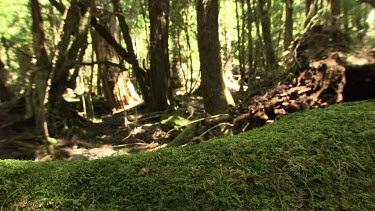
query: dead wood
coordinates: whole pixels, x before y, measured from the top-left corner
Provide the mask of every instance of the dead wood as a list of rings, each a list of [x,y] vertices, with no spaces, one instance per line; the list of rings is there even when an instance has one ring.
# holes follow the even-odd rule
[[[270,89],[262,95],[254,96],[247,107],[247,112],[235,118],[234,134],[252,129],[274,121],[278,115],[283,115],[298,111],[326,107],[330,105],[347,101],[363,100],[375,98],[375,60],[370,51],[364,57],[362,53],[343,51],[339,49],[347,49],[343,45],[345,40],[343,35],[338,32],[328,32],[315,28],[312,32],[306,35],[296,51],[299,52],[298,63],[303,64],[297,71],[292,63],[288,70],[296,74],[284,83]],[[332,43],[329,38],[330,36],[335,36]],[[357,54],[362,56],[354,56]]]

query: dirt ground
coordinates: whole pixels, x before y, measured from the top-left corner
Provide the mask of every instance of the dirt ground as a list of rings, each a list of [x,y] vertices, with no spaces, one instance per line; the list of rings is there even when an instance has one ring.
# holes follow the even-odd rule
[[[128,110],[119,112],[113,115],[109,114],[92,122],[88,121],[65,138],[57,138],[57,142],[53,149],[47,147],[40,137],[36,137],[29,132],[33,122],[24,122],[24,125],[20,125],[10,130],[4,130],[0,128],[0,159],[15,159],[40,161],[59,160],[91,160],[109,156],[136,154],[136,153],[152,151],[164,147],[174,139],[173,133],[169,133],[172,128],[164,125],[159,122],[166,116],[166,113],[147,113],[136,108],[133,108]],[[180,103],[178,110],[172,113],[185,117],[185,118],[194,116],[186,111],[193,108],[195,117],[202,115],[203,107],[201,99],[196,98]]]

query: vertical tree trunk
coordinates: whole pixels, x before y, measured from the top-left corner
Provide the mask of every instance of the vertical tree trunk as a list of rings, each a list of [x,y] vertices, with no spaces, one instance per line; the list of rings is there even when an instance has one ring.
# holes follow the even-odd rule
[[[223,72],[221,67],[220,48],[218,30],[219,0],[197,0],[197,14],[198,36],[198,43],[200,62],[202,77],[202,85],[204,105],[207,113],[213,115],[227,112],[229,104],[234,104],[231,94],[225,86],[223,78]]]
[[[197,83],[197,81],[196,79],[194,84],[193,82],[194,80],[193,75],[194,71],[193,67],[192,48],[190,39],[189,28],[188,24],[185,24],[184,31],[185,31],[187,47],[188,47],[188,57],[189,61],[188,62],[188,66],[187,70],[189,71],[190,75],[190,79],[191,83],[189,89],[189,90],[187,93],[188,95],[192,94]],[[186,9],[185,14],[185,20],[187,20],[189,19],[188,15],[188,11]]]
[[[84,48],[84,45],[87,41],[87,37],[91,12],[88,6],[79,3],[78,0],[72,0],[71,5],[67,13],[67,16],[63,28],[63,34],[58,45],[58,53],[53,60],[51,78],[51,87],[49,93],[49,108],[58,111],[66,112],[66,110],[69,110],[67,105],[62,97],[62,95],[66,90],[69,85],[69,70],[74,67],[74,62],[77,60],[80,50]]]
[[[61,40],[58,45],[56,53],[53,58],[52,63],[52,68],[49,81],[50,85],[50,89],[48,93],[48,121],[53,123],[54,127],[49,126],[50,131],[54,134],[62,133],[64,128],[70,128],[80,123],[77,120],[79,117],[71,107],[64,99],[62,96],[63,94],[69,86],[69,81],[75,81],[70,74],[70,70],[76,66],[75,62],[80,60],[79,56],[83,56],[85,54],[81,52],[86,49],[85,44],[87,40],[88,31],[90,26],[91,8],[88,6],[81,3],[76,0],[71,0],[71,4],[68,10],[62,33]],[[60,124],[56,124],[57,121]]]
[[[339,30],[340,28],[340,21],[341,9],[341,5],[340,1],[336,0],[327,0],[329,11],[329,20],[328,25],[331,30]]]
[[[119,68],[106,64],[99,64],[98,67],[99,75],[101,79],[103,87],[104,95],[111,109],[114,110],[121,108],[121,103],[116,101],[114,93],[115,84],[117,80],[117,76],[121,70]],[[93,46],[95,50],[96,58],[97,61],[109,61],[118,64],[120,59],[117,57],[117,53],[97,32],[93,31],[92,38],[93,36]],[[108,21],[102,20],[102,24],[107,25],[109,31],[118,43],[120,39],[118,31],[119,30],[117,26],[115,17],[111,16]]]
[[[47,47],[43,27],[43,22],[40,9],[38,0],[31,0],[30,3],[31,6],[32,20],[33,49],[35,54],[36,60],[36,69],[33,75],[33,81],[32,86],[36,87],[32,91],[31,97],[33,102],[32,109],[35,120],[35,126],[36,132],[40,134],[44,134],[46,140],[48,140],[49,134],[47,125],[45,105],[45,98],[47,86],[47,82],[51,68],[49,58],[47,51]]]
[[[350,10],[349,6],[350,8],[348,1],[349,0],[344,0],[343,5],[343,22],[345,31],[348,32],[349,30],[349,8]]]
[[[287,50],[290,44],[293,40],[293,1],[295,0],[285,0],[286,14],[285,26],[284,45],[284,49]]]
[[[233,64],[233,60],[232,53],[233,55],[232,48],[232,40],[231,33],[230,29],[224,29],[225,37],[225,42],[226,46],[225,53],[225,61],[224,68],[223,70],[226,75],[227,71],[232,71],[233,67],[232,62]]]
[[[252,88],[251,87],[254,76],[254,71],[253,66],[254,68],[253,61],[254,61],[253,54],[253,39],[252,35],[253,17],[253,12],[252,5],[250,0],[246,0],[247,8],[247,20],[248,38],[248,64],[249,68],[248,73],[248,89]]]
[[[240,0],[236,0],[235,5],[236,3],[236,14],[237,28],[237,32],[238,46],[239,52],[238,56],[239,60],[240,74],[241,78],[240,83],[240,91],[243,91],[243,87],[245,79],[245,42],[244,35],[245,37],[244,30],[245,21],[244,18],[244,0],[242,0],[238,2]],[[240,15],[239,6],[241,6],[241,17]]]
[[[168,41],[169,10],[169,0],[149,0],[149,6],[150,28],[150,40],[151,44],[150,48],[151,56],[150,64],[151,78],[151,95],[150,110],[154,111],[158,111],[165,110],[173,106],[173,100],[172,91],[170,83],[170,66],[169,62]]]
[[[7,85],[7,79],[5,71],[5,66],[1,59],[1,55],[0,58],[0,103],[2,102],[9,101],[11,98],[11,93],[8,88]]]
[[[265,46],[266,53],[267,67],[270,71],[274,69],[277,65],[277,61],[275,53],[272,42],[271,29],[271,19],[270,15],[271,4],[271,0],[259,0],[258,3],[259,9],[262,28],[262,33]]]

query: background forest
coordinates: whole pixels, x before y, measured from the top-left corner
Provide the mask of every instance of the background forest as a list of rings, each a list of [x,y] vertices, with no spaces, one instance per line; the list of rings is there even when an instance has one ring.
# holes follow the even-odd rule
[[[5,0],[0,2],[0,39],[0,139],[3,145],[4,157],[36,159],[35,150],[39,153],[54,153],[54,147],[62,148],[68,146],[88,148],[103,144],[115,144],[123,146],[130,144],[157,143],[156,147],[167,143],[172,146],[200,142],[214,136],[228,135],[245,131],[274,121],[277,115],[326,106],[331,104],[374,97],[370,92],[373,87],[373,48],[375,44],[374,24],[375,18],[375,1],[367,0],[257,0],[180,0],[176,1],[160,0],[139,1],[99,0]],[[351,69],[356,74],[351,78],[363,78],[350,85],[348,75]],[[357,68],[364,66],[364,70],[357,74]],[[91,140],[90,144],[83,142],[84,137]],[[364,85],[358,93],[358,84]],[[39,146],[55,146],[45,148]]]

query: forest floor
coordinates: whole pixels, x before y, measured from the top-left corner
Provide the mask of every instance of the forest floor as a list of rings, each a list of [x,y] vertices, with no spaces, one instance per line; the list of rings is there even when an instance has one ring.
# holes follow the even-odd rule
[[[167,125],[160,122],[173,114],[182,118],[193,117],[186,111],[194,109],[194,118],[202,117],[203,109],[203,105],[201,97],[190,97],[190,98],[180,102],[179,109],[171,113],[163,112],[150,113],[139,110],[136,107],[128,110],[106,115],[93,121],[84,122],[78,129],[76,128],[72,134],[67,134],[66,138],[58,138],[52,153],[51,150],[36,137],[31,134],[32,123],[27,123],[19,129],[2,130],[0,127],[0,159],[15,159],[40,161],[59,160],[91,160],[109,156],[126,155],[152,151],[161,148],[166,147],[175,137],[182,128],[174,129],[174,125]]]
[[[89,160],[96,159],[107,156],[136,154],[135,153],[152,151],[165,146],[171,141],[168,137],[166,132],[160,128],[160,120],[161,115],[157,114],[131,114],[136,111],[124,112],[124,111],[112,116],[104,117],[100,123],[87,123],[85,129],[83,127],[80,135],[75,135],[71,138],[66,140],[62,139],[58,140],[56,147],[57,153],[54,155],[50,155],[43,153],[39,154],[36,158],[36,160],[67,159],[69,160],[74,159]],[[129,113],[130,118],[125,116],[125,113]],[[127,119],[127,123],[125,125],[125,119]]]
[[[230,137],[212,139],[201,144],[181,148],[175,147],[161,149],[151,153],[145,153],[129,156],[115,156],[89,161],[78,160],[72,161],[41,162],[10,160],[0,160],[0,210],[173,210],[177,207],[182,210],[271,210],[277,208],[284,210],[334,210],[374,210],[375,188],[374,184],[375,172],[374,152],[375,146],[375,101],[362,101],[330,106],[327,108],[295,113],[281,117],[275,123]]]

